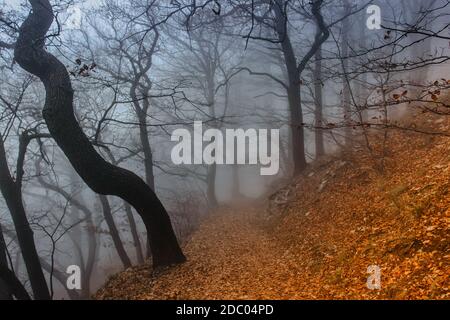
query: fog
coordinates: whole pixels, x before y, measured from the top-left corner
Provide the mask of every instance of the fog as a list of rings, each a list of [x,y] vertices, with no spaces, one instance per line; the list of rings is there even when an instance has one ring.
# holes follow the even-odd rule
[[[403,119],[411,110],[410,98],[417,105],[431,97],[427,93],[436,81],[442,81],[449,73],[448,17],[450,6],[446,0],[372,1],[319,1],[321,23],[310,1],[268,1],[271,5],[259,4],[252,9],[248,1],[197,1],[196,6],[187,1],[66,1],[51,1],[54,18],[43,47],[65,65],[74,92],[73,111],[77,122],[93,148],[106,162],[133,172],[150,188],[151,212],[167,212],[179,243],[185,243],[203,220],[222,206],[236,207],[248,203],[259,203],[316,159],[336,152],[346,146],[364,146],[364,132],[373,128],[386,128],[391,121]],[[147,229],[134,196],[141,195],[140,191],[120,189],[126,178],[111,180],[121,170],[104,171],[83,148],[85,142],[78,134],[70,138],[72,127],[59,120],[59,92],[46,101],[57,79],[51,75],[53,66],[38,60],[34,62],[37,72],[25,71],[28,61],[13,52],[36,49],[16,46],[22,24],[30,12],[29,1],[1,0],[0,5],[0,128],[4,147],[0,149],[2,189],[0,223],[5,241],[6,266],[13,271],[33,298],[37,292],[30,282],[30,273],[22,252],[29,242],[18,240],[17,227],[26,229],[23,219],[14,221],[12,217],[18,214],[17,203],[22,203],[49,291],[53,299],[87,299],[112,275],[132,266],[152,262],[152,251],[158,246],[149,249]],[[276,175],[261,176],[262,164],[174,164],[170,154],[177,143],[170,138],[176,129],[185,129],[193,133],[194,121],[201,121],[205,129],[279,130],[279,171]],[[67,289],[67,267],[80,266],[82,289]],[[367,25],[371,15],[366,11],[369,3],[381,7],[381,26],[372,30]],[[160,219],[152,215],[149,220],[157,229]],[[392,95],[406,93],[396,100]],[[157,198],[166,209],[160,209]]]

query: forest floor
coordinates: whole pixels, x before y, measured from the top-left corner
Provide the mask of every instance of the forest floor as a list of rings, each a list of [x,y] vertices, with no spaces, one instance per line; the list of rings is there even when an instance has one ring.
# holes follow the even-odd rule
[[[390,131],[386,146],[381,143],[372,145],[372,154],[362,147],[324,158],[309,167],[303,175],[268,198],[263,205],[234,208],[222,208],[207,218],[184,246],[184,251],[188,259],[187,263],[154,273],[148,265],[132,268],[112,277],[95,295],[95,299],[450,299],[450,138],[419,134],[408,131]],[[372,265],[381,267],[381,290],[367,289],[367,268]],[[446,131],[450,126],[448,120],[430,117],[424,123],[425,128]],[[381,141],[379,133],[372,133],[372,140]]]

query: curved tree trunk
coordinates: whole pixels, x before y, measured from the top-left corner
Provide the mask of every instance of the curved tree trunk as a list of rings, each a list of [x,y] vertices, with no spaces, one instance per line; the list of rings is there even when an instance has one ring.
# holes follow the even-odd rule
[[[40,78],[46,89],[46,100],[43,115],[52,136],[60,147],[84,182],[95,192],[104,195],[111,195],[118,196],[132,205],[142,218],[148,232],[149,242],[151,246],[154,266],[163,266],[183,262],[185,258],[175,236],[168,214],[160,201],[148,185],[135,174],[125,169],[113,165],[104,160],[95,149],[80,127],[75,117],[73,107],[73,91],[69,75],[64,65],[55,57],[44,50],[46,35],[53,21],[53,13],[52,8],[48,0],[29,0],[32,6],[32,11],[21,27],[15,50],[15,59],[22,68]]]

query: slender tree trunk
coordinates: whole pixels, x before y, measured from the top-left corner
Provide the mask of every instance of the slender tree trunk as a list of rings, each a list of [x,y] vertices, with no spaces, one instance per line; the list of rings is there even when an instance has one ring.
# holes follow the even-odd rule
[[[51,300],[49,291],[42,269],[36,248],[32,230],[29,224],[23,204],[22,197],[21,187],[15,182],[10,173],[6,157],[6,153],[3,142],[3,138],[0,136],[0,188],[11,215],[15,228],[19,245],[25,264],[34,296],[38,300]],[[23,170],[21,167],[16,170]]]
[[[123,244],[121,240],[119,231],[117,228],[113,218],[111,209],[110,204],[106,196],[100,195],[99,197],[102,207],[104,217],[109,229],[112,240],[115,248],[125,268],[128,268],[132,266],[130,258],[128,256]]]
[[[86,218],[88,249],[87,259],[85,260],[84,269],[83,282],[83,286],[81,292],[81,298],[85,299],[89,298],[91,291],[90,292],[91,284],[91,280],[96,260],[98,250],[97,249],[97,238],[95,232],[95,227],[92,215],[91,215]]]
[[[242,195],[240,191],[240,184],[239,171],[239,167],[238,165],[234,165],[232,168],[232,199],[234,200],[242,198]]]
[[[350,84],[347,73],[348,72],[349,62],[348,55],[349,57],[349,49],[350,21],[351,6],[348,0],[344,0],[344,14],[347,18],[344,19],[342,23],[342,37],[341,39],[342,55],[341,59],[343,59],[342,63],[343,69],[342,84],[343,82],[342,97],[342,104],[344,112],[345,134],[345,145],[348,146],[351,144],[351,137],[352,133],[351,122],[352,117],[351,108],[351,91]]]
[[[143,255],[142,248],[138,232],[137,233],[137,228],[133,214],[131,207],[128,203],[124,202],[125,208],[125,210],[130,227],[131,232],[133,240],[133,243],[136,250],[136,255],[138,264],[144,264],[144,259]]]
[[[13,297],[14,296],[19,300],[31,300],[31,299],[28,293],[22,284],[13,272],[8,268],[4,266],[0,265],[0,278],[6,285],[12,293]]]
[[[323,98],[322,65],[322,51],[321,47],[316,51],[315,56],[314,79],[315,103],[315,123],[316,127],[315,132],[315,138],[316,158],[322,157],[325,153],[324,141],[323,130],[319,128],[323,127]]]
[[[363,72],[360,76],[356,85],[356,96],[358,104],[358,109],[360,121],[363,123],[368,123],[368,113],[367,106],[368,92],[367,88],[368,84],[368,72]],[[361,16],[358,21],[358,25],[359,27],[358,31],[359,35],[358,39],[359,45],[359,50],[366,50],[367,46],[367,38],[366,17],[362,15]]]
[[[147,124],[147,114],[149,107],[149,102],[147,97],[143,101],[143,108],[140,107],[138,101],[134,102],[139,125],[140,138],[142,149],[144,157],[145,181],[155,193],[155,185],[154,171],[153,160],[153,154],[152,149],[150,144],[149,135]],[[137,96],[134,93],[133,97],[137,100]]]
[[[216,195],[216,181],[217,169],[217,165],[214,163],[208,167],[207,178],[207,192],[208,206],[211,210],[212,209],[216,208],[218,205],[218,203]]]
[[[77,291],[73,290],[69,290],[67,287],[67,274],[61,271],[54,268],[52,271],[52,266],[47,262],[45,260],[41,259],[41,263],[44,270],[45,270],[49,273],[53,272],[53,276],[61,285],[66,291],[68,295],[71,300],[79,300],[83,297],[88,299],[89,295],[85,296],[79,295]]]
[[[70,299],[73,300],[79,300],[80,296],[76,291],[67,289],[66,284],[67,279],[67,275],[64,273],[54,268],[52,269],[52,265],[43,259],[41,257],[40,260],[43,270],[44,270],[50,274],[53,270],[53,275],[60,283],[66,290]],[[5,234],[12,239],[17,242],[17,238],[15,234],[13,232],[6,230]],[[16,270],[20,269],[19,268],[18,263],[15,267]],[[90,295],[85,296],[88,298],[89,296]],[[15,260],[18,261],[19,259]]]
[[[44,50],[46,35],[53,21],[53,10],[48,0],[29,0],[33,9],[21,27],[15,50],[15,59],[22,68],[40,78],[44,85],[46,92],[46,100],[43,115],[50,133],[60,147],[84,182],[95,192],[102,195],[115,195],[130,203],[140,215],[146,227],[151,247],[154,267],[163,266],[186,261],[173,230],[169,216],[159,199],[147,184],[135,174],[125,169],[113,165],[104,160],[95,149],[80,127],[74,115],[73,104],[73,91],[70,78],[65,66],[55,57]]]
[[[0,225],[0,267],[8,268],[8,264],[6,250],[7,250],[6,243],[4,239],[4,237],[1,224]],[[13,297],[11,288],[10,288],[4,280],[0,278],[0,301],[3,300],[12,300]]]
[[[410,0],[403,2],[403,8],[406,13],[406,19],[408,24],[412,26],[419,24],[429,30],[433,30],[433,22],[434,24],[433,14],[424,17],[423,14],[428,11],[432,12],[436,5],[440,1],[432,0]],[[408,35],[409,41],[414,44],[409,48],[412,61],[419,61],[434,56],[431,47],[432,45],[433,37],[430,37],[413,33]],[[418,98],[422,92],[422,85],[426,85],[427,80],[428,80],[430,65],[407,72],[411,83],[417,87],[412,86],[411,94],[414,98]]]
[[[86,261],[83,254],[83,248],[80,240],[81,238],[79,235],[70,233],[70,237],[76,246],[78,259],[83,275],[83,283],[81,293],[80,295],[72,295],[71,299],[75,297],[80,298],[89,298],[90,294],[90,283],[97,253],[97,240],[95,232],[95,226],[93,221],[94,215],[92,211],[88,207],[83,204],[83,200],[78,197],[73,197],[63,189],[44,180],[41,174],[40,161],[35,162],[37,180],[43,188],[53,191],[65,198],[68,201],[76,208],[84,214],[83,218],[77,215],[78,219],[85,219],[88,247],[87,258]],[[46,271],[50,270],[41,259],[41,264]]]
[[[211,125],[216,129],[220,129],[220,125],[216,119],[216,113],[215,106],[216,108],[215,87],[215,81],[214,76],[215,72],[211,67],[206,71],[207,77],[207,96],[206,96],[209,108],[210,108],[210,115],[214,120]],[[210,210],[214,209],[218,206],[218,202],[216,192],[216,183],[217,169],[217,165],[218,164],[214,163],[207,168],[207,192],[208,206]]]
[[[301,103],[301,79],[297,67],[297,61],[293,47],[291,43],[287,28],[287,18],[281,9],[284,7],[282,1],[277,1],[276,5],[274,5],[274,10],[276,18],[276,29],[283,53],[289,81],[287,92],[288,96],[289,108],[291,125],[292,147],[294,166],[294,176],[298,175],[306,169],[307,165],[305,153],[304,133],[303,120],[303,115]]]

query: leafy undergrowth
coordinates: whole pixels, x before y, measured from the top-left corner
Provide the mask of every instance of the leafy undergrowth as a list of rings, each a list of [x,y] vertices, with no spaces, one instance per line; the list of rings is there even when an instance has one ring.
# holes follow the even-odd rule
[[[104,287],[95,295],[95,299],[449,299],[450,251],[450,196],[449,192],[450,174],[450,137],[422,135],[407,131],[390,132],[382,173],[380,169],[381,158],[374,161],[374,154],[379,154],[382,145],[375,146],[372,156],[364,149],[355,150],[322,160],[310,167],[305,174],[272,196],[265,207],[223,208],[209,217],[186,245],[184,250],[189,260],[184,264],[155,273],[147,266],[132,268],[112,277]],[[381,290],[367,289],[367,267],[376,264],[381,268]],[[448,129],[447,120],[429,118],[425,125],[432,129]]]

